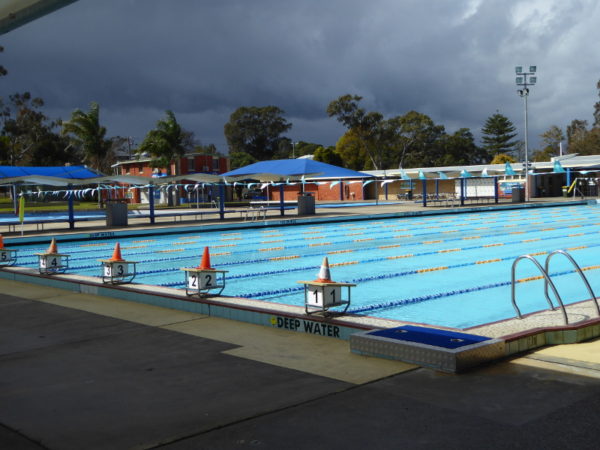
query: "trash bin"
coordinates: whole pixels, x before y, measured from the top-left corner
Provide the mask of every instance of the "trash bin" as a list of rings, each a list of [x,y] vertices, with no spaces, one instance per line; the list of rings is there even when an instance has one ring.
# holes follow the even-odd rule
[[[315,215],[315,200],[313,196],[309,193],[305,193],[298,196],[298,215]]]
[[[568,195],[568,188],[567,186],[563,186],[562,189],[562,193],[563,197],[567,197]]]
[[[525,191],[523,187],[513,187],[512,190],[512,203],[519,203],[524,201],[525,199]]]
[[[127,202],[124,200],[109,200],[106,204],[106,227],[113,227],[128,226],[128,213]]]

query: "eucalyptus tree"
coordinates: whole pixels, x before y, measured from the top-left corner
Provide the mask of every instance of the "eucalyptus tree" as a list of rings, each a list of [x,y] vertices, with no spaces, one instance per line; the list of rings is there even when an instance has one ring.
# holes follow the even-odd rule
[[[292,124],[287,121],[283,116],[285,112],[276,106],[257,107],[253,106],[249,107],[243,106],[235,110],[230,116],[229,120],[224,126],[224,133],[229,149],[231,160],[231,165],[235,168],[258,161],[274,159],[281,154],[282,146],[289,147],[290,141],[281,135],[292,128]]]
[[[362,97],[346,94],[331,102],[327,108],[327,113],[329,117],[334,117],[348,129],[358,141],[371,162],[374,169],[378,170],[385,168],[385,158],[388,151],[388,145],[389,129],[385,122],[382,114],[378,112],[367,112],[358,106]]]
[[[0,111],[1,127],[0,133],[4,136],[4,150],[2,154],[2,163],[10,165],[23,164],[27,165],[32,163],[32,155],[39,151],[43,142],[56,141],[53,130],[57,125],[57,121],[51,121],[41,110],[45,103],[41,98],[32,96],[29,92],[10,94],[8,103],[3,103]]]
[[[393,128],[394,132],[392,138],[395,142],[395,152],[396,162],[398,167],[422,167],[435,165],[440,158],[442,148],[438,145],[438,141],[445,135],[445,130],[443,126],[435,124],[429,116],[415,111],[410,111],[403,115],[392,118],[388,121]]]

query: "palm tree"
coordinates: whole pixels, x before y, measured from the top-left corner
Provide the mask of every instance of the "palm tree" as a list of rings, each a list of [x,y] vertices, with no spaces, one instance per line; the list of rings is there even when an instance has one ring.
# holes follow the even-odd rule
[[[88,113],[82,111],[78,109],[72,112],[71,120],[62,124],[62,133],[69,136],[72,145],[82,151],[84,162],[92,168],[104,172],[110,171],[110,165],[112,161],[112,148],[111,141],[105,138],[106,132],[106,128],[100,125],[99,120],[99,104],[92,102]]]
[[[184,155],[189,138],[189,134],[184,131],[178,123],[173,112],[167,109],[166,114],[166,118],[158,121],[155,129],[149,131],[144,140],[136,152],[139,154],[144,153],[148,153],[153,159],[151,163],[152,167],[167,168],[170,174],[171,161],[176,160],[178,168],[180,158]],[[176,168],[176,172],[180,171]]]

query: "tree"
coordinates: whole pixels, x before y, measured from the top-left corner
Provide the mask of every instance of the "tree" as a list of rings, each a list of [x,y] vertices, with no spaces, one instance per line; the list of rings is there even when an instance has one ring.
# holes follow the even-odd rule
[[[0,135],[0,165],[7,165],[8,159],[9,158],[10,142],[9,138],[6,136]]]
[[[322,147],[318,147],[314,153],[314,160],[338,166],[343,166],[343,162],[341,156],[335,151],[335,147],[326,147],[320,146]]]
[[[258,162],[258,160],[250,155],[250,154],[242,151],[232,152],[230,151],[229,155],[230,159],[230,164],[232,169],[242,167]]]
[[[600,154],[600,128],[596,127],[588,131],[576,133],[575,137],[571,139],[571,143],[569,146],[569,153],[576,153],[582,155],[595,155]]]
[[[512,153],[516,147],[516,141],[511,141],[517,134],[514,126],[508,118],[498,112],[487,119],[482,130],[482,136],[483,148],[487,151],[491,158],[499,153]]]
[[[540,150],[535,150],[532,155],[531,154],[530,160],[534,162],[546,162],[550,161],[552,157],[556,156],[555,152],[549,147],[545,147],[544,149]]]
[[[594,106],[594,111],[593,115],[594,117],[594,121],[593,128],[599,128],[600,126],[600,102],[596,102]],[[599,91],[599,97],[600,95],[600,81],[598,81],[597,84],[597,88]]]
[[[4,76],[8,73],[4,66],[0,65],[0,76]],[[0,46],[0,53],[4,52],[4,47],[2,46]]]
[[[81,160],[80,156],[70,145],[68,137],[54,133],[47,133],[41,137],[34,147],[30,151],[27,160],[27,164],[34,166],[53,166],[71,164],[81,164]]]
[[[548,130],[540,135],[543,146],[542,150],[534,152],[533,161],[550,161],[550,158],[560,154],[560,150],[561,142],[566,140],[562,131],[557,125],[552,125]]]
[[[9,97],[10,103],[5,106],[1,113],[2,119],[2,134],[8,138],[8,147],[5,156],[4,163],[11,165],[16,165],[28,162],[28,155],[47,135],[52,133],[51,129],[56,126],[56,122],[51,122],[41,110],[44,103],[42,99],[38,97],[32,97],[28,91],[23,93],[15,93]]]
[[[390,140],[394,143],[397,167],[417,167],[432,166],[436,165],[441,158],[444,150],[438,145],[438,140],[445,135],[445,130],[443,126],[436,125],[430,117],[424,114],[414,111],[410,111],[404,115],[393,118],[388,121],[391,131]]]
[[[185,154],[186,150],[193,148],[193,138],[192,134],[183,130],[177,121],[175,115],[172,111],[166,110],[166,118],[158,121],[155,129],[149,131],[144,140],[137,150],[137,154],[148,153],[152,158],[150,165],[157,168],[166,168],[170,175],[178,174],[179,170],[179,160]],[[171,164],[172,160],[176,162],[175,174],[171,173]]]
[[[196,143],[198,144],[194,145],[193,151],[199,153],[203,154],[208,155],[222,156],[220,152],[218,151],[216,146],[214,144],[210,144],[204,145],[200,143]]]
[[[90,109],[87,113],[79,109],[72,112],[70,120],[62,124],[62,134],[69,136],[71,144],[82,153],[84,162],[92,168],[106,173],[110,171],[110,167],[113,157],[111,150],[111,141],[105,138],[106,132],[106,128],[100,125],[100,109],[98,103],[92,102],[90,105]]]
[[[241,107],[232,113],[229,120],[224,127],[224,132],[229,148],[232,167],[237,167],[248,161],[256,161],[272,159],[277,156],[280,150],[280,142],[284,139],[281,135],[293,127],[283,116],[284,111],[274,105],[264,107]]]
[[[440,148],[441,157],[438,160],[435,165],[440,166],[466,165],[481,164],[488,162],[488,158],[487,152],[478,147],[475,143],[474,137],[470,130],[466,128],[461,128],[451,135],[444,133],[438,140],[437,144]]]
[[[496,155],[495,155],[490,164],[505,164],[506,162],[511,163],[515,163],[517,162],[515,158],[510,155],[504,153],[500,153]]]
[[[354,170],[365,170],[372,169],[371,161],[366,152],[363,144],[356,131],[351,129],[346,132],[336,143],[336,152],[341,158],[344,167]]]
[[[576,153],[570,148],[574,145],[579,141],[584,140],[587,133],[587,121],[583,120],[575,119],[567,127],[567,138],[568,148],[570,153]]]
[[[327,108],[327,113],[329,117],[334,117],[348,129],[353,131],[354,135],[357,139],[376,170],[383,169],[385,164],[384,160],[386,151],[388,147],[389,130],[384,123],[383,115],[377,112],[367,112],[357,105],[363,97],[348,94],[338,98],[330,103]]]
[[[587,129],[587,121],[575,119],[571,123],[567,128],[567,133],[568,149],[569,153],[576,153],[584,155],[600,154],[600,127],[594,127],[590,130]]]

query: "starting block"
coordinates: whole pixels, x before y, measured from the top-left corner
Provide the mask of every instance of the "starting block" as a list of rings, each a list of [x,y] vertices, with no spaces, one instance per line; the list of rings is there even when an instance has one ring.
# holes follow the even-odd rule
[[[194,295],[203,296],[207,296],[210,291],[216,291],[213,295],[220,295],[225,287],[225,274],[228,271],[215,269],[210,266],[210,257],[208,247],[205,247],[200,266],[193,268],[182,268],[185,274],[186,295],[190,296]]]
[[[339,314],[345,314],[351,303],[351,289],[356,284],[337,282],[331,280],[328,260],[325,256],[317,279],[312,281],[299,281],[297,282],[304,285],[305,311],[307,315],[316,313],[327,314],[330,308],[339,307],[345,307],[340,311],[335,312]],[[347,288],[347,296],[343,296],[343,287]]]
[[[105,260],[100,260],[102,267],[102,279],[103,283],[118,284],[123,284],[131,282],[136,277],[136,266],[137,262],[127,261],[122,258],[120,248],[120,244],[116,243],[112,258]]]

